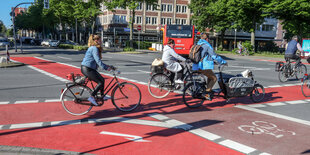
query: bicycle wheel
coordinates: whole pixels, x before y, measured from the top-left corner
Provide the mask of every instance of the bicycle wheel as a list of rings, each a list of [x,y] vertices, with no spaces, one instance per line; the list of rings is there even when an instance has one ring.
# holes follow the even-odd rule
[[[304,78],[303,82],[301,86],[302,94],[306,97],[310,97],[310,80],[308,78]]]
[[[114,104],[114,105],[118,110],[126,112],[134,110],[139,105],[140,105],[141,98],[141,94],[140,90],[135,84],[131,83],[124,82],[116,86],[113,90],[111,94],[112,103]]]
[[[257,103],[258,102],[262,101],[265,95],[265,91],[263,86],[259,84],[255,84],[251,94],[250,96],[253,102]]]
[[[86,99],[91,96],[91,92],[92,92],[90,88],[86,86],[76,85],[72,85],[65,89],[61,95],[61,99],[62,105],[67,112],[73,115],[81,115],[85,114],[91,110],[92,108],[92,104]]]
[[[164,74],[160,73],[153,75],[150,80],[148,84],[148,90],[151,95],[156,98],[163,98],[167,96],[170,92],[171,91],[172,83],[168,76]]]
[[[185,87],[183,91],[183,101],[186,106],[190,108],[195,108],[200,107],[203,103],[205,99],[202,96],[203,92],[205,92],[205,88],[201,84],[197,83],[188,83]]]
[[[288,79],[290,75],[289,75],[288,71],[289,71],[287,67],[288,66],[283,66],[281,70],[278,75],[279,81],[282,82],[286,82]]]
[[[295,72],[296,78],[296,79],[300,79],[303,78],[304,74],[308,73],[307,72],[307,69],[305,65],[303,64],[299,64],[301,65],[298,65]]]
[[[186,84],[189,83],[193,82],[194,81],[200,83],[204,83],[206,82],[205,77],[205,75],[201,74],[203,73],[197,72],[196,71],[192,73],[192,76],[190,75],[185,76],[184,81],[184,88]]]

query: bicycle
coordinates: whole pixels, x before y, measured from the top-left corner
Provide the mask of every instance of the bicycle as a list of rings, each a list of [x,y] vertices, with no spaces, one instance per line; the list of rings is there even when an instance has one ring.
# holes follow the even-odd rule
[[[63,90],[60,98],[62,103],[63,108],[69,113],[73,115],[82,115],[88,113],[92,109],[93,105],[92,103],[88,101],[88,97],[90,97],[95,87],[92,81],[88,78],[84,76],[80,76],[79,74],[75,75],[72,72],[67,78],[73,81],[66,84],[66,88]],[[139,88],[135,84],[126,82],[120,82],[115,74],[119,74],[120,72],[115,70],[111,70],[113,77],[109,83],[100,91],[94,96],[96,100],[99,105],[97,106],[102,106],[104,103],[104,98],[112,89],[111,95],[111,99],[114,106],[119,110],[124,112],[128,112],[133,110],[137,108],[140,104],[141,100],[141,92]],[[92,89],[88,86],[91,85]]]
[[[301,88],[302,94],[306,97],[310,97],[310,76],[307,74],[305,74],[303,78],[301,80],[302,83]]]
[[[247,48],[242,48],[240,52],[240,49],[235,50],[236,54],[238,54],[240,56],[249,56],[249,50],[248,52]]]
[[[219,73],[216,74],[218,78],[218,84],[221,88],[217,90],[213,90],[213,93],[211,93],[211,98],[213,98],[214,93],[218,93],[214,96],[223,97],[227,102],[233,97],[243,97],[249,95],[250,95],[251,98],[253,102],[258,102],[262,101],[265,95],[265,91],[263,86],[258,83],[254,79],[252,72],[249,72],[249,78],[244,78],[239,76],[229,75],[224,76],[222,72],[225,65],[227,64],[220,64],[218,67]],[[196,108],[201,106],[205,100],[205,98],[201,95],[206,94],[206,83],[190,83],[184,88],[183,93],[183,102],[190,108]],[[224,95],[219,95],[222,93]]]
[[[176,84],[173,79],[175,77],[171,77],[171,72],[164,68],[164,72],[160,73],[151,74],[151,77],[148,83],[148,90],[151,95],[156,98],[163,98],[165,97],[172,91],[181,89],[182,85],[183,85],[183,88],[187,82],[188,83],[195,81],[205,81],[205,76],[201,73],[197,71],[191,71],[190,67],[191,69],[190,63],[186,62],[185,63],[185,72],[183,80],[184,84],[180,84]]]
[[[286,60],[286,63],[279,67],[278,71],[279,71],[278,77],[280,82],[285,82],[290,78],[295,76],[297,78],[295,79],[299,79],[302,78],[305,73],[307,73],[307,67],[301,62],[293,66],[293,65],[290,64],[293,62],[297,62],[295,61],[291,61],[291,59],[287,59],[289,60]]]

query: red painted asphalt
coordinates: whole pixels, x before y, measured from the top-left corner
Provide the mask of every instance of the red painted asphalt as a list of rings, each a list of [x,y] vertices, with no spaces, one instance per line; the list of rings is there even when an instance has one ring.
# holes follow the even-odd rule
[[[205,102],[201,108],[195,109],[190,109],[185,106],[182,101],[181,96],[173,93],[164,99],[155,99],[149,94],[145,85],[137,84],[142,92],[142,100],[141,105],[138,109],[131,113],[126,113],[120,112],[112,105],[111,101],[107,101],[102,107],[95,107],[87,114],[83,116],[73,116],[65,112],[59,102],[43,103],[36,103],[0,105],[1,110],[0,117],[0,125],[11,124],[72,120],[113,117],[113,116],[156,121],[155,119],[147,116],[147,114],[156,112],[177,120],[199,127],[205,130],[223,137],[257,149],[262,152],[273,153],[280,151],[291,150],[293,154],[300,153],[306,148],[306,138],[305,130],[306,126],[259,114],[240,109],[234,108],[234,104],[242,105],[253,104],[249,97],[238,98],[232,99],[230,103],[226,104],[225,100],[217,98],[212,101]],[[150,126],[121,123],[104,123],[100,124],[67,125],[54,127],[27,129],[0,130],[0,145],[9,145],[52,149],[81,152],[100,154],[126,154],[131,151],[134,154],[224,154],[239,154],[238,152],[179,129],[172,129]],[[276,124],[280,129],[293,130],[298,134],[294,137],[289,135],[276,139],[269,135],[253,135],[239,131],[238,126],[243,125],[249,125],[256,120],[267,120]],[[28,64],[45,71],[63,78],[70,72],[80,73],[80,69],[31,57],[18,57],[12,59]],[[291,87],[271,88],[267,88],[264,103],[306,99],[301,93],[300,86],[289,86]],[[100,131],[105,131],[142,136],[143,138],[152,142],[132,142],[127,140],[122,137],[106,135],[100,135]],[[294,145],[293,141],[288,140],[293,138],[302,143],[295,149],[289,149],[288,145]]]

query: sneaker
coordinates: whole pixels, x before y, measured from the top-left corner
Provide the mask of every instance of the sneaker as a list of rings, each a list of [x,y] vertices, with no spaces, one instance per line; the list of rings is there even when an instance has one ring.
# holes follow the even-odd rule
[[[104,96],[103,100],[105,101],[111,99],[111,96],[105,95],[107,96]]]
[[[207,94],[203,94],[203,97],[207,100],[211,101],[212,99],[210,94],[208,92]]]
[[[89,100],[93,105],[98,106],[98,104],[94,98],[94,96],[93,98],[92,96],[88,98],[88,102]]]
[[[182,80],[178,79],[174,81],[176,82],[174,83],[180,83],[180,84],[184,83]]]

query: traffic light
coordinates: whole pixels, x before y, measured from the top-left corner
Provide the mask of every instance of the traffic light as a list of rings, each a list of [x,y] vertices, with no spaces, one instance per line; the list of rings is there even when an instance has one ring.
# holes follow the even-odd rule
[[[44,0],[44,7],[45,9],[49,9],[49,0]]]

